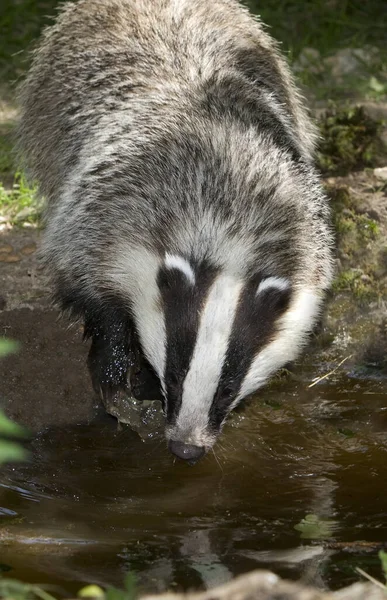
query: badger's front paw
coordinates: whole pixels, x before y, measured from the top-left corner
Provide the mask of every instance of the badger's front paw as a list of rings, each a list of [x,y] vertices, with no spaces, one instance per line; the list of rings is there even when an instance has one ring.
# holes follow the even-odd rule
[[[87,362],[94,390],[99,397],[101,398],[105,405],[116,402],[121,395],[125,396],[129,393],[128,378],[129,360],[128,355],[123,348],[111,347],[102,340],[93,340],[89,353]]]

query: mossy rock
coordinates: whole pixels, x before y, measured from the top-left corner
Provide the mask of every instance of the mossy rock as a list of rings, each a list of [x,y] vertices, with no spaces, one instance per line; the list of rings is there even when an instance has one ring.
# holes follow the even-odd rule
[[[363,169],[367,167],[375,167],[383,163],[387,156],[386,148],[381,138],[383,123],[375,120],[367,115],[363,107],[358,106],[350,108],[338,109],[333,107],[326,112],[320,120],[319,126],[322,139],[320,145],[318,155],[318,162],[321,172],[326,175],[345,175],[352,171]]]

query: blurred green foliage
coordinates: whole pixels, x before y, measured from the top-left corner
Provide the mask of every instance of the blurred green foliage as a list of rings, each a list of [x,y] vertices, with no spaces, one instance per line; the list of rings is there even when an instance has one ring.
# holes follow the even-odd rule
[[[25,583],[15,579],[4,578],[0,576],[0,598],[16,600],[56,600],[59,594],[52,595],[46,586]],[[109,587],[104,590],[100,587],[92,584],[84,587],[78,593],[78,598],[91,598],[103,600],[134,600],[137,596],[136,579],[133,573],[128,573],[124,580],[124,588],[120,589],[113,587]],[[59,597],[63,597],[62,592]]]
[[[304,47],[313,47],[318,49],[323,55],[327,55],[338,48],[353,47],[362,47],[369,44],[385,50],[386,44],[387,14],[387,6],[385,0],[318,0],[245,0],[245,4],[269,26],[271,34],[278,40],[282,42],[285,50],[290,51],[293,56],[297,56]]]
[[[27,453],[25,450],[19,443],[7,438],[21,438],[26,437],[27,433],[25,429],[12,421],[0,410],[0,465],[9,462],[25,460],[27,457]],[[18,344],[15,342],[4,338],[0,338],[0,358],[18,350]]]

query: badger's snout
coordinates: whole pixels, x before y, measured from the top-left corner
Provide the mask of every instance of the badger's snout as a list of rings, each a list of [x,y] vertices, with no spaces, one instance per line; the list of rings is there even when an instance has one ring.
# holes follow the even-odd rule
[[[204,456],[205,452],[205,448],[202,446],[196,446],[173,440],[170,440],[168,446],[169,450],[177,457],[186,461],[190,464],[195,464],[198,460]]]

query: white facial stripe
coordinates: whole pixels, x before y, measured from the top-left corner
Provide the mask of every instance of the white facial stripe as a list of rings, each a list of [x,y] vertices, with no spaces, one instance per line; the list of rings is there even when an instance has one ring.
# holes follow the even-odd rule
[[[188,373],[184,382],[181,408],[178,417],[175,431],[178,436],[182,435],[189,436],[183,440],[200,446],[202,437],[208,425],[208,416],[210,407],[219,382],[224,360],[227,350],[232,326],[243,282],[238,281],[232,276],[222,274],[216,278],[209,292],[201,317],[198,334],[193,355]]]
[[[266,290],[270,288],[274,288],[283,291],[287,290],[290,286],[290,282],[286,279],[281,277],[269,277],[262,280],[259,285],[256,293],[257,295]]]
[[[164,313],[160,304],[160,293],[156,281],[161,262],[157,256],[143,248],[128,248],[124,246],[117,249],[113,261],[113,265],[109,265],[108,273],[115,287],[131,298],[133,314],[143,350],[146,357],[155,370],[164,387],[164,374],[166,358],[166,333]]]
[[[297,293],[290,307],[279,321],[279,332],[276,339],[263,349],[255,358],[242,384],[240,392],[234,405],[246,396],[252,393],[263,385],[271,375],[288,362],[295,359],[299,352],[318,315],[321,304],[322,298],[316,295],[310,290],[304,289]]]
[[[165,266],[170,269],[177,269],[183,273],[191,284],[194,285],[195,283],[195,274],[190,264],[187,260],[180,256],[168,254],[166,254],[165,261]]]

